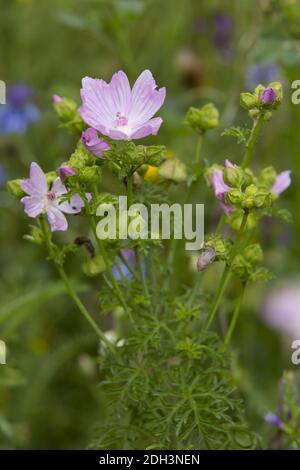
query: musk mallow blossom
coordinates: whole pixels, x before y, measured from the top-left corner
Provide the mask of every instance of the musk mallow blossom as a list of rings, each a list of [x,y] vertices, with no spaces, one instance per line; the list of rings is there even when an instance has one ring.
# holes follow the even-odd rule
[[[92,128],[89,128],[82,132],[82,142],[85,147],[93,154],[97,157],[102,158],[106,157],[105,156],[104,152],[110,149],[111,147],[109,144],[99,137],[96,130]]]
[[[110,84],[101,79],[95,79],[88,77],[83,78],[82,82],[81,95],[82,100],[81,117],[88,125],[114,140],[124,140],[139,139],[151,135],[156,135],[162,123],[161,117],[153,117],[155,113],[159,110],[165,100],[166,90],[164,87],[157,90],[157,86],[152,74],[149,70],[145,70],[140,75],[131,89],[127,76],[123,71],[119,71],[113,75]]]
[[[212,186],[216,197],[220,204],[225,214],[229,217],[234,207],[226,202],[226,194],[231,188],[224,182],[222,170],[218,169],[213,172],[210,181]],[[230,168],[235,168],[235,165],[230,162],[229,160],[225,160],[225,168],[232,167]]]
[[[37,163],[32,162],[30,168],[30,175],[29,179],[21,180],[20,185],[23,190],[28,195],[20,199],[24,206],[25,213],[30,217],[35,218],[44,213],[46,214],[50,225],[51,231],[65,231],[68,227],[68,223],[64,213],[69,214],[76,214],[80,212],[84,205],[84,203],[78,194],[73,195],[70,200],[71,201],[62,200],[62,196],[66,195],[68,191],[59,177],[55,179],[51,187],[48,186],[45,174]]]
[[[277,175],[275,181],[270,190],[273,194],[277,197],[289,187],[291,183],[291,170],[287,170],[282,172]]]

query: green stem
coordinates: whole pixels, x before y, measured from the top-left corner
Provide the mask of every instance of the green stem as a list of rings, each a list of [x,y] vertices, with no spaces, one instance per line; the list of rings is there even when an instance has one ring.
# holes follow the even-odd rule
[[[244,155],[242,164],[242,168],[246,168],[249,164],[253,153],[254,147],[256,143],[263,124],[264,114],[260,113],[258,119],[254,121],[251,133],[249,139],[247,143],[246,150]]]
[[[127,204],[128,210],[132,204],[133,198],[133,177],[132,175],[128,175],[127,178]]]
[[[59,274],[65,285],[67,291],[69,295],[74,302],[78,309],[88,322],[94,330],[100,339],[114,352],[114,348],[111,342],[107,339],[105,335],[91,316],[81,301],[76,292],[70,280],[62,266],[55,260],[54,252],[53,251],[54,245],[51,239],[51,236],[48,229],[47,222],[43,216],[40,220],[40,225],[43,233],[47,248],[50,258],[53,262]]]
[[[218,289],[216,293],[214,301],[205,326],[207,330],[212,322],[218,309],[219,305],[221,301],[227,285],[230,276],[232,264],[234,260],[240,246],[243,235],[244,230],[247,222],[248,214],[249,213],[245,212],[244,213],[240,228],[238,233],[234,244],[232,248],[228,262],[225,267],[220,281]]]
[[[178,246],[179,240],[174,238],[171,240],[168,258],[168,264],[172,266],[174,261],[176,250]],[[201,154],[202,145],[203,141],[203,135],[199,135],[197,140],[195,153],[194,160],[194,164],[200,164]],[[187,191],[186,196],[183,204],[187,204],[190,200],[192,196],[195,185],[197,181],[197,179],[194,181],[192,181]],[[170,276],[168,276],[168,281],[170,281]]]
[[[225,216],[224,212],[220,218],[218,225],[216,229],[216,234],[217,236],[221,236],[223,227],[226,221],[226,214]]]
[[[224,350],[226,350],[228,345],[230,341],[238,319],[243,299],[246,286],[246,283],[243,283],[241,292],[239,296],[232,316],[231,321],[226,334],[224,342]]]
[[[102,241],[98,238],[96,230],[96,224],[92,214],[90,213],[87,199],[83,197],[85,205],[86,213],[88,217],[93,233],[98,245],[101,254],[103,258],[105,264],[107,268],[111,284],[115,290],[115,293],[126,313],[132,322],[133,324],[133,319],[126,302],[123,296],[123,294],[113,274],[111,263],[104,246]]]

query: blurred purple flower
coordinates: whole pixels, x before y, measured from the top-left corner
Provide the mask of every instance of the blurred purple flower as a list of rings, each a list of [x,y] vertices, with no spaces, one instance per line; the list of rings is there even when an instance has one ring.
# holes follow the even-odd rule
[[[53,104],[57,104],[61,102],[64,99],[59,95],[55,94],[52,96],[52,100]]]
[[[253,65],[249,67],[247,72],[246,79],[246,85],[249,90],[254,89],[257,85],[261,84],[266,85],[271,82],[278,80],[280,75],[280,71],[279,67],[275,64],[262,64],[260,65]]]
[[[81,114],[83,120],[89,125],[103,134],[115,140],[122,140],[139,139],[151,135],[156,135],[162,123],[162,119],[159,117],[153,118],[153,116],[160,108],[164,101],[166,92],[165,88],[156,89],[156,83],[150,71],[146,69],[137,79],[132,89],[131,88],[126,74],[122,71],[115,73],[112,78],[110,84],[101,79],[93,79],[89,77],[83,78],[81,92],[82,103]]]
[[[7,94],[7,104],[0,107],[0,131],[4,134],[10,134],[14,133],[19,134],[24,134],[28,127],[28,125],[37,121],[39,117],[39,112],[36,106],[30,102],[33,95],[33,92],[32,88],[25,84],[20,83],[9,88]]]
[[[215,16],[215,26],[214,43],[216,48],[222,57],[226,58],[231,55],[231,45],[233,34],[234,27],[233,23],[233,19],[231,15],[225,12],[218,12]]]
[[[286,334],[292,338],[300,338],[300,283],[296,282],[290,282],[278,286],[269,292],[264,301],[262,312],[262,316],[265,322],[272,328],[280,331]]]
[[[76,174],[76,172],[71,166],[67,165],[62,165],[58,170],[59,175],[62,180],[67,177],[72,176]]]
[[[112,268],[112,271],[114,276],[117,281],[121,281],[123,277],[128,278],[126,279],[131,280],[133,277],[130,271],[127,267],[125,263],[123,261],[121,257],[118,257],[118,263],[117,267],[115,264]],[[122,249],[121,251],[122,255],[133,269],[136,265],[136,258],[134,250],[128,249]],[[121,269],[121,274],[120,272]]]
[[[41,214],[46,212],[51,231],[66,231],[68,227],[67,219],[63,213],[72,214],[76,214],[80,212],[84,205],[83,201],[78,194],[73,195],[69,201],[61,201],[62,196],[69,193],[59,177],[57,177],[50,188],[48,186],[45,174],[37,163],[32,162],[30,168],[30,178],[28,179],[21,180],[20,185],[24,192],[29,195],[24,197],[21,200],[24,206],[25,213],[30,217],[35,218]]]
[[[273,425],[280,428],[282,426],[282,422],[280,418],[275,414],[269,411],[265,417],[265,422],[269,424]]]
[[[222,170],[215,170],[210,179],[215,195],[221,206],[225,214],[229,217],[232,211],[233,211],[233,207],[232,205],[227,203],[226,200],[226,194],[231,188],[224,182]],[[228,166],[234,167],[234,166],[229,160],[225,160],[225,167],[230,167]]]
[[[92,128],[88,128],[88,129],[82,132],[82,142],[85,147],[92,153],[97,157],[101,158],[105,158],[104,152],[110,149],[111,147],[109,144],[99,137],[96,130]]]
[[[270,191],[274,193],[276,197],[277,197],[289,187],[291,183],[291,170],[287,170],[280,173],[276,176],[276,179]]]

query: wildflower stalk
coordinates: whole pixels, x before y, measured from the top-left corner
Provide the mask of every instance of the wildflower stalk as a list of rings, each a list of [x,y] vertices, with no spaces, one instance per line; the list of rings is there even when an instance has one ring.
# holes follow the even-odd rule
[[[70,297],[74,302],[78,309],[91,326],[101,340],[114,352],[113,344],[108,340],[103,332],[97,324],[93,319],[80,299],[77,294],[70,280],[62,266],[57,262],[55,255],[53,251],[54,245],[51,239],[51,235],[48,228],[47,223],[44,217],[40,217],[40,225],[45,241],[48,252],[50,258],[54,264],[59,274],[65,285],[67,291]]]
[[[229,344],[239,316],[244,295],[246,286],[246,283],[243,283],[241,292],[238,298],[228,329],[225,337],[224,344],[224,350],[226,350],[228,345]]]
[[[201,154],[202,145],[203,141],[203,136],[204,135],[200,134],[197,140],[195,153],[194,160],[194,164],[200,164]],[[168,262],[171,267],[173,264],[176,251],[179,241],[180,240],[172,238],[170,249],[169,251]],[[184,204],[187,204],[190,200],[191,199],[195,184],[196,183],[198,178],[196,180],[192,181],[188,189],[184,202]],[[170,280],[170,276],[168,276],[168,283]]]
[[[260,132],[262,128],[264,116],[261,112],[256,120],[254,120],[252,130],[246,146],[246,151],[245,151],[242,163],[242,169],[246,168],[249,164],[253,153],[254,147],[257,141]]]
[[[240,228],[238,233],[234,244],[232,248],[228,262],[225,267],[220,281],[218,289],[216,293],[214,301],[206,323],[205,328],[208,329],[214,319],[216,313],[224,293],[230,276],[232,264],[239,249],[248,217],[248,212],[244,212],[244,213]]]
[[[100,252],[102,256],[107,269],[112,286],[117,297],[125,311],[128,316],[133,324],[133,319],[126,302],[124,298],[123,294],[113,274],[112,266],[102,241],[98,237],[96,231],[96,224],[94,219],[89,212],[86,204],[86,210],[89,218],[90,224],[97,242]]]

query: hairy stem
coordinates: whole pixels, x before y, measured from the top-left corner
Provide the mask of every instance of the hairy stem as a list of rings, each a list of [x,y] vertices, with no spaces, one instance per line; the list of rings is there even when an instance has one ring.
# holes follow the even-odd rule
[[[233,332],[237,323],[237,322],[240,312],[243,299],[246,286],[246,283],[243,283],[241,292],[236,303],[236,304],[230,323],[225,337],[224,344],[224,350],[226,350],[229,343],[230,343]]]
[[[243,159],[242,164],[242,168],[246,168],[249,164],[253,154],[254,147],[256,143],[263,124],[263,118],[264,118],[263,114],[260,114],[257,120],[254,121],[250,136],[246,146],[246,150]]]
[[[113,344],[108,340],[103,332],[91,316],[77,294],[70,280],[62,266],[56,261],[54,251],[54,245],[51,239],[51,235],[48,228],[47,223],[43,216],[40,220],[40,224],[44,237],[49,255],[65,285],[67,291],[70,297],[76,305],[78,309],[94,330],[100,339],[114,352]]]
[[[227,285],[230,276],[232,264],[239,249],[243,235],[246,224],[247,223],[248,213],[244,211],[244,213],[240,228],[238,233],[234,244],[232,248],[228,262],[225,267],[219,284],[212,307],[208,316],[207,321],[205,327],[208,329],[212,322],[218,309]]]

